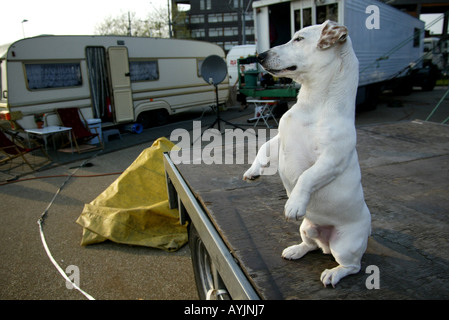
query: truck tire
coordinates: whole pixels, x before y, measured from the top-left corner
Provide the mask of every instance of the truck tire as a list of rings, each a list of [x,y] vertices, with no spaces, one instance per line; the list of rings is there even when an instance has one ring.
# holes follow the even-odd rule
[[[216,268],[209,255],[205,246],[193,224],[191,224],[189,234],[189,245],[191,252],[192,262],[198,294],[201,300],[211,299],[212,300],[226,300],[230,299],[228,292]]]

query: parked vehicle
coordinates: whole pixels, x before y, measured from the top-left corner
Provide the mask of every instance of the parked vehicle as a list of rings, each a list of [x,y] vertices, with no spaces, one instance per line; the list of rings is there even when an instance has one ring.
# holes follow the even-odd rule
[[[322,23],[329,19],[337,22],[348,27],[354,50],[359,60],[359,87],[357,99],[357,104],[372,107],[379,92],[388,87],[403,90],[412,86],[418,70],[422,81],[422,76],[431,77],[435,75],[423,67],[422,62],[424,39],[424,22],[387,4],[373,0],[293,0],[289,1],[271,0],[262,0],[253,3],[254,12],[257,52],[263,52],[272,47],[285,43],[290,40],[296,31],[307,26]],[[285,89],[291,91],[293,86],[287,85]],[[263,96],[258,87],[257,96]],[[270,94],[270,89],[266,87],[266,92]],[[278,92],[281,86],[276,86]]]
[[[79,107],[86,119],[96,118],[101,119],[103,126],[137,122],[147,127],[153,124],[161,124],[167,121],[168,116],[195,107],[209,106],[215,104],[214,88],[205,82],[201,76],[201,63],[210,55],[218,55],[225,58],[224,51],[217,45],[205,42],[173,39],[165,39],[109,36],[40,36],[20,40],[14,43],[0,47],[1,96],[0,105],[0,119],[10,121],[14,127],[35,128],[34,114],[45,114],[46,125],[58,125],[58,118],[54,112],[56,108]],[[226,78],[219,86],[219,104],[224,103],[228,96],[228,82]]]
[[[449,44],[449,40],[443,40],[437,37],[430,37],[424,39],[424,53],[425,51],[424,61],[431,63],[437,67],[441,72],[446,71],[449,66],[449,57],[448,52]]]
[[[238,76],[239,72],[238,67],[238,59],[247,57],[252,56],[256,54],[256,47],[253,43],[252,45],[244,45],[234,46],[228,53],[226,59],[228,68],[229,84],[231,87],[235,85],[238,80]]]

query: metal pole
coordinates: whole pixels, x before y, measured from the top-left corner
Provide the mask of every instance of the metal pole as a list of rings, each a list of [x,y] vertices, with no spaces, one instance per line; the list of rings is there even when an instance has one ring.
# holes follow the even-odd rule
[[[22,22],[22,26],[23,38],[25,38],[24,23],[29,21],[26,19],[25,18]]]
[[[128,10],[128,36],[132,36],[131,23],[130,13]]]
[[[169,38],[172,38],[172,24],[171,19],[170,4],[170,0],[167,0],[168,16],[169,23],[168,21],[169,27]]]
[[[245,27],[246,23],[245,18],[246,12],[244,8],[244,0],[241,0],[240,3],[241,9],[240,7],[242,14],[242,44],[245,45],[246,43],[246,32]]]
[[[448,89],[438,103],[435,108],[434,108],[426,119],[425,121],[428,121],[433,115],[439,107],[449,93],[449,86]],[[447,119],[442,123],[445,123],[449,118]]]

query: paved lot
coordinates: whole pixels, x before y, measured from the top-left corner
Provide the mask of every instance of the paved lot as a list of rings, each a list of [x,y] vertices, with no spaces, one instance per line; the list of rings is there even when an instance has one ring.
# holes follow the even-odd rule
[[[79,267],[81,288],[97,299],[183,299],[196,298],[196,294],[188,250],[186,246],[178,252],[169,254],[155,249],[122,245],[107,242],[86,247],[80,247],[82,228],[74,222],[80,214],[85,203],[89,203],[116,179],[117,175],[89,178],[73,178],[68,181],[48,211],[43,230],[50,250],[56,260],[64,271],[70,264]],[[41,243],[37,221],[52,199],[56,191],[67,178],[63,177],[19,182],[1,187],[2,202],[0,231],[2,242],[0,253],[0,299],[85,299],[78,291],[67,289],[64,280],[48,258]],[[77,171],[77,175],[106,174],[112,172],[120,172],[127,168],[138,155],[148,145],[142,145],[95,158],[91,161],[95,166]],[[72,173],[75,162],[37,174],[51,176]]]
[[[178,127],[191,128],[193,119],[198,118],[202,113],[191,113],[176,117],[176,122],[160,128],[146,129],[141,135],[123,134],[121,140],[111,141],[104,152],[88,160],[93,166],[80,168],[59,193],[47,213],[43,230],[51,253],[63,270],[70,266],[76,266],[79,270],[81,288],[96,299],[197,299],[188,246],[174,253],[168,253],[155,249],[117,244],[109,242],[85,247],[80,247],[82,228],[74,222],[82,211],[84,204],[92,201],[118,177],[115,173],[124,171],[145,148],[149,147],[155,139],[161,136],[169,136],[171,131]],[[53,199],[56,192],[67,178],[55,176],[70,174],[93,153],[81,156],[75,155],[54,155],[55,163],[46,170],[19,177],[23,179],[41,177],[40,179],[24,180],[0,186],[1,216],[0,233],[0,299],[86,299],[78,290],[66,288],[65,281],[50,261],[42,245],[37,221]],[[360,114],[356,118],[356,125],[414,119],[425,119],[447,88],[438,88],[431,92],[414,92],[411,96],[402,97],[384,96],[377,110]],[[254,111],[248,109],[241,113],[235,107],[222,114],[236,123],[243,123]],[[449,101],[445,100],[444,104],[431,120],[439,122],[449,116]],[[0,173],[0,184],[13,177],[24,172],[4,172]],[[211,123],[215,116],[208,112],[203,120],[203,124]],[[391,108],[388,104],[397,106],[399,100],[403,106]]]

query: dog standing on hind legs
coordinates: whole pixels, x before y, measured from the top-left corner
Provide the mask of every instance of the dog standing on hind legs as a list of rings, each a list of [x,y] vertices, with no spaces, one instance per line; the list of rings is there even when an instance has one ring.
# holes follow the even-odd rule
[[[361,265],[361,259],[366,249],[371,229],[371,220],[370,213],[365,203],[361,181],[361,174],[356,150],[355,109],[355,101],[358,84],[358,61],[353,50],[347,28],[331,21],[327,21],[322,24],[308,27],[298,31],[288,43],[271,49],[258,55],[259,62],[265,70],[277,77],[288,77],[300,83],[301,87],[296,104],[284,114],[280,121],[278,135],[264,144],[259,151],[251,167],[243,175],[243,180],[252,180],[262,175],[269,163],[278,162],[279,173],[288,196],[284,211],[286,219],[303,219],[300,229],[302,243],[286,248],[282,254],[285,259],[299,259],[308,252],[319,248],[326,254],[332,254],[339,265],[332,269],[322,271],[321,280],[324,286],[330,285],[335,286],[345,276],[359,272]]]

